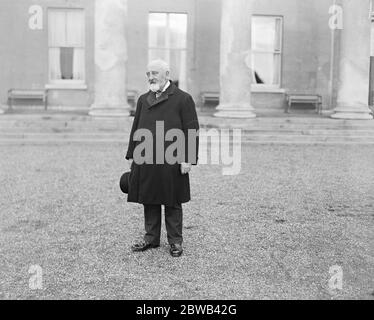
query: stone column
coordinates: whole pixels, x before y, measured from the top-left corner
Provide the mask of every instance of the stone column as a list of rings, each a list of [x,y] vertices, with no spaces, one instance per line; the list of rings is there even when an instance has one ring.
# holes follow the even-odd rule
[[[94,102],[90,109],[89,114],[93,116],[129,116],[130,107],[127,101],[127,92],[126,88],[127,84],[126,70],[127,54],[126,31],[127,7],[127,0],[95,0],[95,83]]]
[[[220,63],[220,103],[215,114],[216,117],[235,118],[252,118],[256,117],[254,109],[251,105],[251,26],[252,5],[253,0],[222,0],[221,34]]]
[[[339,66],[337,106],[334,110],[334,114],[330,117],[338,119],[372,119],[368,105],[369,95],[370,46],[370,42],[371,22],[369,16],[370,0],[341,0],[343,11],[343,29],[339,30],[340,36],[340,51]]]

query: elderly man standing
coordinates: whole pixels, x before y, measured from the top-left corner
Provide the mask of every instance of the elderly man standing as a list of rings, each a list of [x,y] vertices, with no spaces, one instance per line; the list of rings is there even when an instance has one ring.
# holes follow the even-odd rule
[[[174,257],[179,257],[183,251],[182,223],[183,219],[182,204],[191,200],[190,193],[189,173],[192,165],[196,165],[198,160],[198,134],[189,136],[188,132],[192,130],[199,131],[199,125],[194,102],[191,96],[178,88],[175,84],[170,81],[170,72],[168,64],[161,60],[155,60],[148,65],[147,76],[150,90],[138,99],[135,116],[130,136],[126,159],[130,161],[131,172],[130,177],[130,186],[128,196],[128,202],[136,202],[144,205],[145,232],[144,241],[132,245],[132,251],[137,252],[143,251],[160,246],[161,221],[161,205],[165,206],[165,222],[168,241],[170,245],[170,254]],[[183,143],[177,146],[183,149],[183,156],[174,164],[167,161],[160,163],[159,146],[162,145],[163,160],[165,160],[165,151],[174,141],[164,141],[164,135],[160,136],[156,129],[161,122],[165,133],[171,129],[180,129],[183,134]],[[136,147],[141,143],[135,134],[138,129],[147,129],[152,133],[153,139],[152,161],[143,163],[136,158]],[[196,147],[191,149],[191,145]]]

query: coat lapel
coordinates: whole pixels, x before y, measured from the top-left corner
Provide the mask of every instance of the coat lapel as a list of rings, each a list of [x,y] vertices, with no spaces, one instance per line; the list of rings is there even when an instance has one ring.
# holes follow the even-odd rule
[[[149,91],[146,99],[148,103],[149,104],[148,109],[157,105],[167,100],[168,100],[169,96],[174,94],[174,92],[176,88],[175,84],[172,81],[170,85],[165,92],[163,92],[159,99],[156,99],[156,96],[154,92],[150,91]]]

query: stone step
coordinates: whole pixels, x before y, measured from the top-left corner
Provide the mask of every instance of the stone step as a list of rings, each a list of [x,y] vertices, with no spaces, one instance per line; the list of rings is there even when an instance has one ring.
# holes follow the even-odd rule
[[[29,140],[34,140],[32,139],[38,140],[42,139],[51,140],[58,140],[81,139],[92,139],[90,140],[100,139],[111,140],[109,139],[118,140],[116,139],[128,140],[128,134],[124,133],[99,133],[95,132],[87,133],[38,133],[29,132],[25,133],[0,133],[0,139]]]
[[[270,130],[242,130],[242,135],[298,135],[305,136],[303,135],[320,136],[374,136],[374,130],[339,130],[323,129],[293,130],[287,130],[279,129],[281,130],[272,129]],[[232,131],[228,133],[232,136]],[[207,131],[207,133],[211,133],[211,131]],[[217,132],[220,133],[220,131]]]
[[[18,119],[0,120],[0,128],[19,127],[74,127],[74,128],[82,126],[95,127],[103,127],[120,128],[132,124],[133,120],[132,117],[128,119],[124,119],[121,121],[104,120],[106,119],[99,120],[61,119],[43,120],[45,119],[28,119],[26,120]]]
[[[14,128],[0,128],[0,136],[12,135],[16,136],[29,135],[48,135],[55,134],[56,136],[73,135],[129,135],[130,131],[130,128],[121,128],[118,130],[110,128],[93,128],[89,127],[71,128],[39,128],[35,127],[27,128]],[[286,129],[282,128],[278,129],[274,128],[266,129],[268,128],[260,128],[258,129],[241,129],[242,135],[298,135],[305,136],[303,135],[320,136],[374,136],[374,130],[358,129],[315,129],[317,128],[309,129]],[[202,130],[201,133],[208,134],[215,132],[208,129],[206,130]],[[225,129],[231,137],[233,129]],[[220,134],[221,130],[217,130],[218,134]]]
[[[262,121],[263,122],[234,123],[217,123],[213,122],[207,123],[200,123],[201,127],[210,128],[230,128],[253,129],[315,129],[313,128],[320,129],[365,129],[374,130],[374,121],[372,122],[353,123],[335,122],[305,123],[282,122],[278,122]]]
[[[10,121],[0,121],[0,130],[4,131],[12,129],[24,131],[28,129],[30,130],[51,131],[65,131],[74,130],[78,132],[81,131],[93,130],[98,131],[126,131],[131,129],[132,124],[132,120],[127,119],[122,121],[99,120],[91,121],[81,121],[77,120],[65,121],[50,120],[46,121],[41,120],[33,121],[12,120]],[[215,122],[208,123],[200,122],[200,126],[205,129],[216,128],[224,129],[225,128],[236,128],[246,130],[258,130],[262,131],[277,130],[290,130],[294,131],[311,130],[374,130],[374,122],[348,123],[331,122],[327,123],[291,123],[283,122],[279,123],[266,121],[249,123],[213,123]]]
[[[238,128],[242,130],[242,140],[248,142],[281,143],[317,143],[321,142],[344,143],[372,143],[374,138],[374,121],[344,120],[338,120],[321,117],[313,117],[298,118],[286,117],[282,118],[274,117],[251,119],[223,119],[204,116],[199,117],[201,128],[207,129],[211,128],[228,129]],[[49,114],[5,114],[0,117],[0,141],[7,141],[65,141],[112,141],[127,142],[129,133],[133,122],[133,118],[93,118],[86,115]]]
[[[271,135],[245,135],[242,139],[243,142],[252,142],[281,143],[279,142],[288,143],[349,143],[365,143],[374,144],[374,136],[346,136],[340,135],[336,136],[320,135]]]
[[[54,133],[50,134],[46,133],[0,133],[0,143],[4,143],[19,142],[23,143],[42,142],[50,142],[54,143],[61,142],[115,142],[128,143],[128,134],[122,133]],[[365,143],[374,144],[374,136],[364,135],[310,135],[288,134],[280,134],[276,132],[268,134],[256,134],[244,132],[241,138],[241,142],[276,143]]]
[[[216,126],[248,126],[258,124],[274,124],[278,125],[285,124],[302,124],[314,125],[316,124],[325,125],[332,124],[330,125],[357,126],[374,126],[374,120],[349,120],[333,119],[326,117],[319,116],[311,117],[261,117],[253,119],[227,119],[208,116],[199,116],[200,123],[206,125],[206,124]],[[73,122],[96,123],[106,123],[117,124],[121,123],[132,122],[133,117],[115,118],[94,118],[86,115],[64,114],[4,114],[0,116],[0,124],[4,123],[11,123],[18,122],[29,123],[41,121],[56,122]]]
[[[0,126],[0,134],[11,133],[72,133],[129,133],[131,129],[131,124],[128,125],[116,126],[97,125],[77,124],[69,124],[68,126],[60,125],[41,125],[19,126]],[[262,134],[271,133],[288,134],[311,135],[374,135],[374,128],[369,127],[349,128],[312,126],[304,127],[300,126],[288,127],[264,126],[266,127],[255,127],[237,128],[248,134]],[[230,131],[235,128],[218,128],[208,127],[201,125],[201,129],[205,129],[207,131],[216,129],[218,130],[227,129]]]
[[[120,132],[125,133],[130,132],[131,128],[131,124],[125,125],[119,125],[117,126],[101,124],[102,125],[88,124],[90,125],[77,123],[73,124],[69,123],[69,125],[57,124],[39,124],[25,125],[3,126],[2,127],[0,123],[0,133],[28,133],[26,132],[35,133],[95,133],[93,132],[102,133],[100,132],[107,133],[105,132],[111,133]]]

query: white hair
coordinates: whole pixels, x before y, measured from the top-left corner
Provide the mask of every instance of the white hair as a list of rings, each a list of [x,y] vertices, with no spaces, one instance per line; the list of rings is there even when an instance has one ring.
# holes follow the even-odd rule
[[[170,72],[170,68],[167,62],[163,60],[159,59],[155,60],[152,60],[148,65],[148,69],[152,68],[152,66],[156,66],[160,68],[165,72]]]

